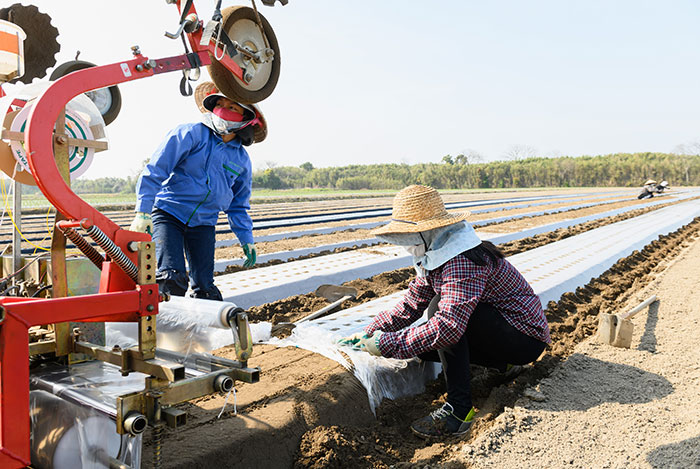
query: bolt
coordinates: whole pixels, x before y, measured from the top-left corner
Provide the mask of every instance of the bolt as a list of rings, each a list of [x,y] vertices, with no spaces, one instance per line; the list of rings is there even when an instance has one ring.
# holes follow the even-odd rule
[[[253,77],[253,75],[251,73],[247,72],[246,74],[245,72],[244,79],[247,83],[248,82],[252,81]]]
[[[155,308],[154,307],[152,304],[148,304],[150,305],[147,305],[146,310],[150,312],[154,311]]]
[[[147,70],[155,68],[156,66],[157,65],[155,60],[151,59],[150,59],[143,64],[145,69],[147,69]]]
[[[65,144],[67,143],[67,139],[65,136],[59,135],[60,136],[56,136],[56,143],[61,144]]]
[[[131,252],[137,252],[138,250],[138,242],[134,241],[132,241],[127,244],[127,249]]]
[[[112,352],[120,352],[121,350],[120,346],[118,345],[114,345],[112,349]]]
[[[135,67],[136,70],[140,72],[141,70],[142,72],[144,68],[143,65],[139,64],[138,63]]]
[[[135,45],[131,47],[132,53],[135,56],[141,55],[140,47],[137,45]]]

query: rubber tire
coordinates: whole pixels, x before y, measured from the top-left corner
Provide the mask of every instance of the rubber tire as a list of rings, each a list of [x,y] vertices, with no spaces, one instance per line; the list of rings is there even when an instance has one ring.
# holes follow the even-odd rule
[[[50,81],[54,81],[72,72],[97,66],[95,64],[85,61],[76,60],[64,63],[55,68],[50,77]],[[121,94],[118,87],[115,85],[108,88],[110,92],[112,100],[112,106],[102,116],[105,122],[105,125],[108,125],[114,121],[120,112],[121,106]]]
[[[280,72],[281,58],[277,39],[271,26],[264,16],[259,14],[270,48],[274,51],[274,59],[272,63],[272,69],[267,83],[260,90],[252,90],[246,89],[245,84],[210,54],[212,62],[208,67],[209,74],[219,91],[233,100],[245,104],[251,104],[259,102],[270,96],[277,84]],[[255,12],[252,8],[241,6],[232,6],[222,10],[222,22],[224,30],[228,31],[234,22],[243,19],[247,19],[257,23]]]

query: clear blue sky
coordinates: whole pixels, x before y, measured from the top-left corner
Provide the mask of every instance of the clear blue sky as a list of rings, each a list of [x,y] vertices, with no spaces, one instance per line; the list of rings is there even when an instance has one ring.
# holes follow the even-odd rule
[[[290,0],[288,6],[258,7],[274,27],[281,47],[282,71],[277,90],[261,104],[270,125],[267,141],[249,148],[255,168],[264,168],[269,161],[279,165],[298,165],[309,160],[314,166],[336,166],[349,164],[438,162],[443,156],[473,149],[491,160],[499,159],[513,145],[530,145],[540,156],[597,154],[643,151],[672,151],[676,145],[700,139],[700,27],[700,1],[506,1]],[[30,2],[52,16],[60,34],[59,64],[72,59],[80,49],[80,59],[105,64],[130,58],[130,45],[139,44],[144,54],[154,59],[182,53],[181,42],[164,38],[163,32],[177,29],[177,9],[161,0],[108,2],[93,0],[39,0]],[[168,130],[178,124],[200,119],[192,99],[179,96],[179,73],[175,72],[122,85],[123,112],[108,128],[111,150],[97,155],[85,177],[128,176],[152,153]],[[198,9],[208,20],[215,0],[198,0]]]

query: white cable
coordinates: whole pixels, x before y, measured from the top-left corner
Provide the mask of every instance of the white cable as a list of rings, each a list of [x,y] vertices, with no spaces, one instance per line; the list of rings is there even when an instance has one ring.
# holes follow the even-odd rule
[[[233,391],[234,400],[233,403],[233,408],[234,406],[233,412],[234,416],[237,415],[236,394],[236,392],[235,387],[231,387],[233,388],[227,393],[224,403],[220,412],[217,417],[217,419],[220,419],[224,411],[228,401],[229,397]]]

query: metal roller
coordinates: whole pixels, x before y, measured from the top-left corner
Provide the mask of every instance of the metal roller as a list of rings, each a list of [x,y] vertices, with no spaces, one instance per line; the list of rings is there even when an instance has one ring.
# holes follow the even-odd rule
[[[114,467],[122,445],[122,437],[116,433],[116,425],[114,421],[88,407],[84,407],[73,404],[45,391],[35,390],[30,392],[30,415],[32,423],[31,454],[32,467],[39,469],[65,469],[86,468],[97,469]]]

